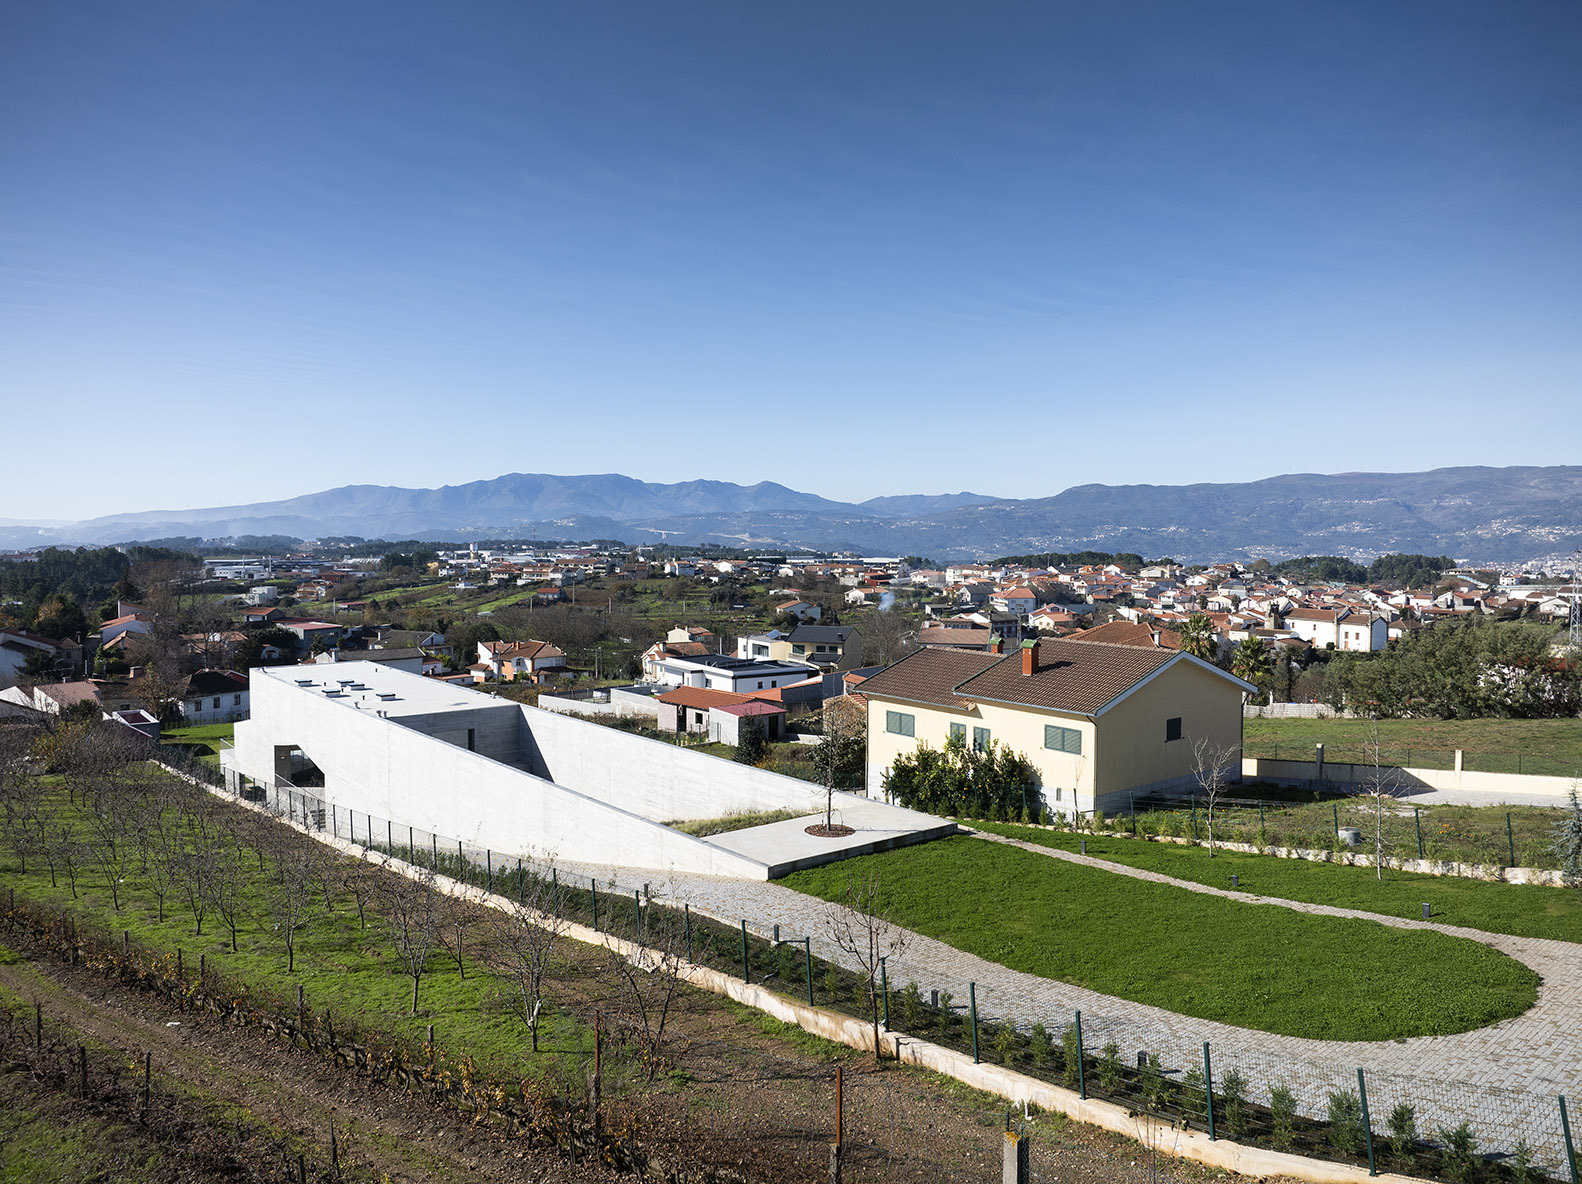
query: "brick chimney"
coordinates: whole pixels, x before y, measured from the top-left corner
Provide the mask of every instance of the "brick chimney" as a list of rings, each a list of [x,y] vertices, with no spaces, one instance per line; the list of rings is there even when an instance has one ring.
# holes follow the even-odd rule
[[[1021,649],[1022,662],[1021,671],[1024,676],[1030,676],[1038,672],[1038,642],[1034,640],[1024,640]]]
[[[990,647],[990,652],[996,654],[1002,654],[1004,651],[1004,639],[1002,635],[994,635],[991,640]]]

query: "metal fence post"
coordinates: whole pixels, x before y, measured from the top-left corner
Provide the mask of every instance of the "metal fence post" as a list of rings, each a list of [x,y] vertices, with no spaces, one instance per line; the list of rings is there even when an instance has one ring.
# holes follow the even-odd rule
[[[1079,1093],[1079,1097],[1085,1101],[1087,1097],[1085,1084],[1084,1057],[1080,1010],[1076,1010],[1075,1015],[1075,1024],[1077,1063],[1077,1070]]]
[[[880,968],[881,991],[883,1003],[883,1022],[886,1029],[890,1028],[890,1021],[887,978],[886,956],[880,956]]]
[[[1204,1080],[1207,1129],[1210,1140],[1215,1141],[1217,1137],[1215,1127],[1213,1104],[1212,1073],[1209,1042],[1205,1041],[1203,1045]]]
[[[1334,825],[1334,830],[1337,843],[1340,837],[1339,831],[1340,831],[1338,819],[1338,805],[1332,801],[1332,813]]]
[[[413,827],[409,826],[407,857],[409,862],[415,862],[415,839]]]
[[[1414,819],[1416,827],[1416,832],[1418,855],[1419,860],[1425,859],[1424,848],[1419,807],[1414,806]]]
[[[432,870],[437,871],[438,862],[437,853],[437,834],[431,833],[431,864]]]
[[[393,837],[393,822],[387,819],[387,850],[393,854],[394,850]]]
[[[1571,1180],[1571,1184],[1582,1184],[1582,1179],[1579,1179],[1577,1159],[1573,1143],[1565,1099],[1564,1095],[1558,1095],[1558,1100],[1564,1141]]]
[[[1510,811],[1506,815],[1509,858],[1509,867],[1516,867],[1516,859],[1514,849],[1514,841]]]
[[[1367,1150],[1370,1176],[1377,1176],[1373,1138],[1371,1127],[1363,1069],[1359,1067],[1357,1071],[1358,1092]]]
[[[1131,831],[1134,836],[1137,834],[1135,803],[1134,793],[1129,792],[1128,796],[1129,798],[1131,826]]]
[[[492,849],[486,849],[486,890],[492,893],[493,889],[492,880]]]
[[[590,879],[590,889],[592,904],[593,927],[597,932],[599,929],[598,923],[597,900],[597,888],[595,880]]]
[[[805,953],[805,974],[807,998],[809,1005],[813,1005],[813,983],[811,957],[810,937],[804,937]]]
[[[740,924],[741,932],[741,941],[743,976],[744,983],[750,983],[749,953],[747,925],[746,919],[742,919]]]
[[[693,956],[692,933],[690,918],[690,903],[684,903],[684,930],[687,952],[688,963],[696,961]]]
[[[642,935],[642,916],[641,893],[639,889],[634,889],[634,905],[636,929],[636,935],[640,942]]]
[[[978,1033],[978,1027],[975,997],[975,982],[969,982],[969,1002],[971,1029],[973,1060],[975,1064],[980,1063]]]
[[[458,865],[457,878],[465,882],[467,866],[463,850],[462,841],[458,839],[457,843],[458,859]]]

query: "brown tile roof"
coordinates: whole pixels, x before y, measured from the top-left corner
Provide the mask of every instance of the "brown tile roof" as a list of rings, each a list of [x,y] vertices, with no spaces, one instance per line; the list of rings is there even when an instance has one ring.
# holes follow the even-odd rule
[[[1010,654],[980,674],[961,683],[957,689],[963,698],[992,700],[1081,714],[1092,714],[1166,664],[1181,657],[1178,651],[1133,645],[1117,645],[1074,640],[1049,639],[1037,642],[1037,673],[1023,675],[1021,653]]]
[[[918,639],[920,645],[939,647],[986,647],[992,643],[993,635],[989,628],[973,629],[926,627],[919,630]]]
[[[863,685],[863,693],[955,708],[963,708],[967,705],[953,693],[955,687],[1004,659],[1003,655],[977,651],[937,648],[925,648],[911,654],[869,678]]]
[[[1117,620],[1082,631],[1071,640],[1175,649],[1181,649],[1179,634],[1169,630],[1159,630],[1157,641],[1154,628],[1146,623]]]
[[[749,701],[748,695],[703,688],[691,687],[678,687],[673,690],[654,697],[659,702],[700,710],[707,710],[717,706],[736,705]]]

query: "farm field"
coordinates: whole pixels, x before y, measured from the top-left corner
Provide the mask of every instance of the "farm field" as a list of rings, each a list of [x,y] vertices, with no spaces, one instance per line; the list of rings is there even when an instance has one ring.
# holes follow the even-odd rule
[[[894,922],[1004,966],[1199,1018],[1286,1035],[1329,1040],[1386,1040],[1472,1030],[1524,1012],[1535,1001],[1538,978],[1529,968],[1478,943],[1430,932],[1396,930],[1368,921],[1308,916],[1273,905],[1241,903],[1053,860],[1025,851],[964,836],[791,874],[782,883],[825,899],[839,896],[849,875],[870,870],[881,879],[885,910]],[[1355,1007],[1359,994],[1374,1002],[1367,1010]]]

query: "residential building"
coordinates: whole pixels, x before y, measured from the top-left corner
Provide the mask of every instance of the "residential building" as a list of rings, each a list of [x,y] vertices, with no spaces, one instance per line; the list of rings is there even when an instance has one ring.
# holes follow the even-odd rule
[[[548,641],[512,641],[478,642],[478,662],[472,666],[476,681],[511,681],[525,679],[535,684],[550,681],[567,670],[566,654]],[[377,661],[376,652],[368,656]]]
[[[247,718],[249,710],[249,677],[235,671],[206,669],[192,674],[183,689],[177,708],[186,725],[233,722]]]
[[[868,703],[868,792],[879,794],[893,760],[925,743],[938,749],[954,737],[980,748],[996,742],[1025,756],[1033,765],[1048,808],[1061,814],[1124,810],[1131,795],[1185,790],[1193,786],[1199,747],[1220,757],[1214,762],[1239,777],[1243,694],[1255,690],[1252,685],[1184,652],[1152,646],[1051,639],[1027,642],[1010,655],[949,649],[921,649],[866,680],[861,690]]]

